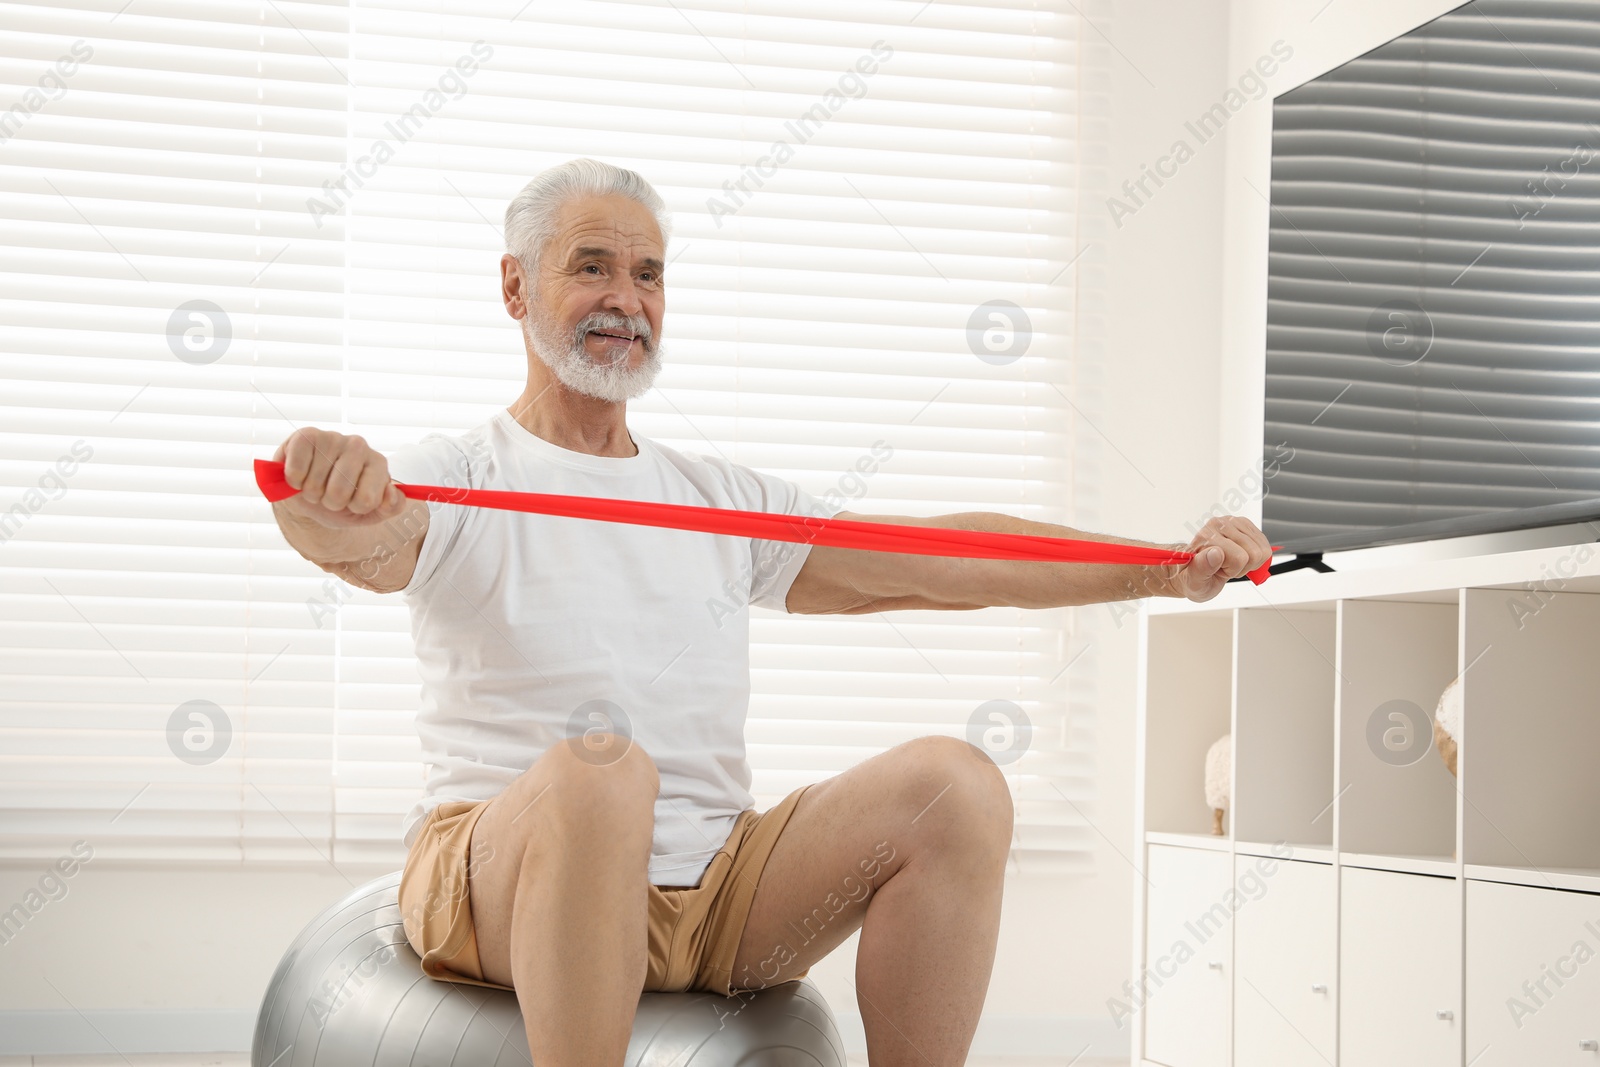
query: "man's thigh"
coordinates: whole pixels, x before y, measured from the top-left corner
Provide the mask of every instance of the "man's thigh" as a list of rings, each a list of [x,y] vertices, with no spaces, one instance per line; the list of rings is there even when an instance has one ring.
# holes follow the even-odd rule
[[[978,835],[1000,833],[1009,841],[1009,792],[1003,775],[988,756],[960,739],[934,736],[903,743],[807,789],[774,846],[760,879],[732,969],[734,987],[752,989],[789,980],[828,954],[862,925],[871,895],[908,865],[934,853],[965,847]]]
[[[509,949],[514,899],[530,832],[538,825],[530,811],[544,800],[552,784],[550,766],[537,764],[488,804],[473,829],[472,854],[483,858],[472,865],[468,880],[469,900],[481,970],[487,980],[508,986],[512,985]]]
[[[623,816],[622,808],[608,809],[606,796],[637,795],[625,806],[639,820],[645,848],[639,867],[641,880],[648,863],[649,828],[657,785],[656,771],[641,748],[625,741],[613,756],[607,749],[583,748],[583,755],[573,755],[580,749],[572,742],[554,745],[487,806],[474,827],[471,842],[474,859],[467,884],[481,970],[488,981],[512,986],[510,950],[514,906],[526,857],[531,853],[551,862],[563,853],[553,821],[577,817],[598,818],[614,827]],[[618,834],[584,834],[590,842],[603,843]],[[610,792],[601,788],[602,781],[614,785]],[[588,801],[601,808],[597,816]]]

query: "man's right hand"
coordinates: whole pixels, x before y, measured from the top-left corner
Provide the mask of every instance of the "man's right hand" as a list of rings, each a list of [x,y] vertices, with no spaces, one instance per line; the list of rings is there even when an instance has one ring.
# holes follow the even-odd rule
[[[309,427],[296,429],[278,448],[273,460],[284,463],[286,482],[300,492],[275,505],[294,516],[336,529],[380,524],[404,512],[409,501],[391,481],[385,456],[371,448],[362,437]]]

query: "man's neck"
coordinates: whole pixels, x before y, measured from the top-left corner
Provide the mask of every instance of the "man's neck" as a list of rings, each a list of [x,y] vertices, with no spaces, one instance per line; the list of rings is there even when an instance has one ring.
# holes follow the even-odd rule
[[[627,458],[637,455],[639,451],[626,428],[626,403],[613,403],[574,392],[553,378],[536,380],[531,377],[523,393],[508,409],[519,425],[546,441],[567,450],[599,456]]]

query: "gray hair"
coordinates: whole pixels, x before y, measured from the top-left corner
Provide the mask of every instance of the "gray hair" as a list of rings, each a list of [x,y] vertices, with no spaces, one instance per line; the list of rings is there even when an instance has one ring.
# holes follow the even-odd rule
[[[664,248],[670,232],[670,219],[664,201],[650,184],[638,173],[590,158],[577,158],[545,170],[529,181],[506,207],[504,233],[508,253],[516,257],[530,275],[536,277],[539,258],[545,244],[553,234],[558,213],[568,201],[579,198],[618,195],[628,197],[650,210],[660,230]]]

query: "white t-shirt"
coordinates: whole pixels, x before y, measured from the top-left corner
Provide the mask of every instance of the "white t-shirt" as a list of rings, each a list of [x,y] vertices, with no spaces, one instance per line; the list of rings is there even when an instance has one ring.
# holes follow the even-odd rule
[[[417,723],[426,774],[425,795],[405,816],[404,841],[408,849],[426,812],[445,800],[492,799],[557,741],[599,727],[629,735],[653,760],[661,777],[648,877],[656,885],[695,885],[741,811],[754,807],[744,737],[749,695],[749,604],[786,611],[786,596],[810,545],[431,502],[430,523],[413,576],[405,588],[422,687]],[[680,453],[635,434],[636,457],[602,457],[563,449],[533,434],[503,410],[458,438],[435,433],[389,456],[391,475],[397,482],[629,499],[831,517],[839,512],[788,481],[715,457]]]

